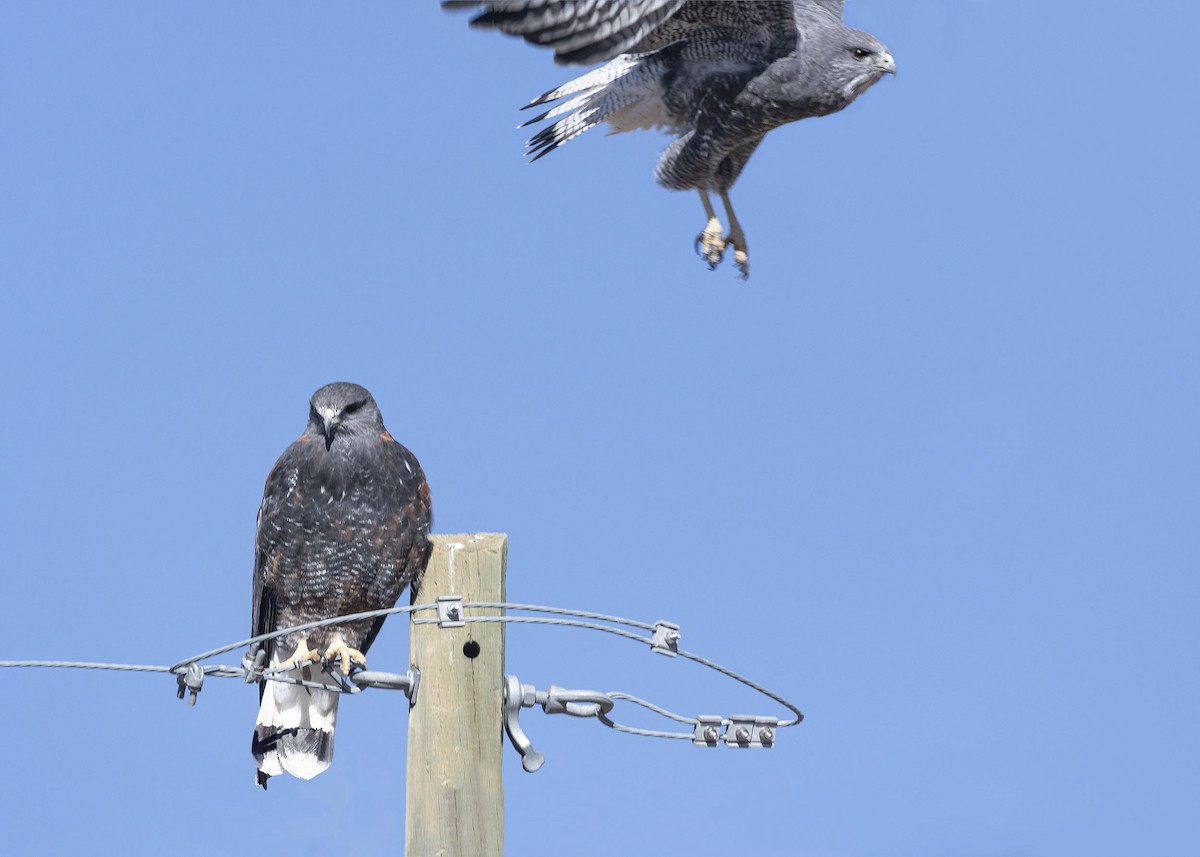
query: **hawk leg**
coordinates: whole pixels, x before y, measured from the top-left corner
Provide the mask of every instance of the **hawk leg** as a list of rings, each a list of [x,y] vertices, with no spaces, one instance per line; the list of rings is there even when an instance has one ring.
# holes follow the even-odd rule
[[[331,661],[337,658],[340,662],[341,671],[343,675],[349,675],[353,663],[365,668],[366,666],[365,656],[361,651],[347,646],[341,636],[337,635],[332,643],[325,652],[325,661]]]
[[[722,226],[715,213],[707,192],[703,190],[698,190],[708,219],[707,224],[696,240],[697,253],[708,262],[710,269],[714,269],[721,260],[726,247]]]
[[[730,225],[730,232],[725,240],[727,244],[735,249],[735,262],[739,270],[742,280],[749,276],[748,249],[745,236],[741,226],[735,215],[727,192],[723,191],[720,194]]]
[[[280,671],[296,667],[302,667],[308,664],[317,662],[320,658],[319,652],[308,647],[306,639],[302,636],[293,655],[278,665]]]

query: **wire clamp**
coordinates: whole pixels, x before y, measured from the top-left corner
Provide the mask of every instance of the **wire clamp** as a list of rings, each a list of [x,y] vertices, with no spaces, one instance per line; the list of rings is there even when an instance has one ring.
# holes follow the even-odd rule
[[[255,683],[261,680],[266,662],[267,652],[265,647],[256,646],[246,652],[242,662],[242,666],[246,683]]]
[[[774,745],[779,721],[774,717],[758,717],[750,715],[731,715],[723,737],[727,746],[741,748],[769,748]]]
[[[724,718],[718,715],[712,716],[701,715],[696,718],[696,724],[694,728],[693,743],[698,746],[717,747],[719,742],[724,722]]]
[[[678,646],[680,639],[680,626],[660,619],[655,625],[651,641],[652,651],[674,658],[678,653]]]
[[[440,628],[462,627],[466,624],[463,617],[462,597],[457,595],[444,595],[438,597],[436,602],[437,614],[437,622]]]
[[[204,670],[197,662],[188,663],[185,671],[177,674],[177,699],[183,699],[186,692],[188,695],[188,705],[195,706],[198,695],[203,686],[204,676]]]

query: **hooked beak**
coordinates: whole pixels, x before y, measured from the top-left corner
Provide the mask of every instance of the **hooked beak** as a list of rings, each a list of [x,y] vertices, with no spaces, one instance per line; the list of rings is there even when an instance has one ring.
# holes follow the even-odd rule
[[[327,451],[331,448],[334,432],[336,428],[340,423],[340,418],[338,412],[331,408],[324,408],[320,413],[323,420],[323,433],[325,440],[325,444]]]
[[[894,77],[897,73],[896,64],[894,59],[890,52],[884,52],[874,67],[884,73],[891,73]]]

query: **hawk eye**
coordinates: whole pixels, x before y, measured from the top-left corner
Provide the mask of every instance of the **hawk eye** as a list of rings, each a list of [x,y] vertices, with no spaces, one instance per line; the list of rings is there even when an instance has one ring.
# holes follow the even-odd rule
[[[350,415],[358,411],[365,402],[356,402],[354,403],[350,403],[343,407],[342,412],[343,415]]]
[[[853,49],[853,55],[856,60],[863,60],[871,56],[873,52],[867,49],[859,48]]]

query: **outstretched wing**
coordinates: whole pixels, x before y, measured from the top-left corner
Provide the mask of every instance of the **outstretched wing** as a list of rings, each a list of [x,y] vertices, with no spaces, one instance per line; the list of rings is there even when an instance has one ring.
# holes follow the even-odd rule
[[[567,64],[591,64],[607,61],[622,53],[645,54],[684,40],[722,41],[731,46],[731,56],[743,57],[748,51],[756,56],[773,57],[789,52],[796,41],[795,8],[818,5],[840,15],[841,3],[830,0],[762,0],[734,2],[727,0],[443,0],[444,8],[480,8],[484,10],[471,21],[472,26],[495,29],[524,38],[531,43],[554,49],[556,62]]]
[[[591,64],[601,62],[627,52],[651,34],[683,6],[687,0],[443,0],[443,8],[485,8],[471,22],[472,26],[497,29],[509,34],[521,36],[531,43],[552,48],[557,62],[564,64]]]

